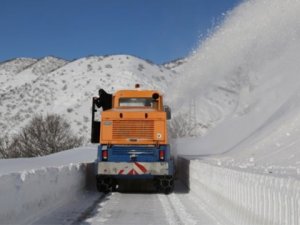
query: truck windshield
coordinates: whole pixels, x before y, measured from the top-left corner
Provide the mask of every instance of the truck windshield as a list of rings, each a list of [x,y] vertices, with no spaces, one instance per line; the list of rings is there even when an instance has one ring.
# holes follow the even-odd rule
[[[119,101],[119,106],[124,107],[154,107],[154,103],[152,98],[120,98]]]

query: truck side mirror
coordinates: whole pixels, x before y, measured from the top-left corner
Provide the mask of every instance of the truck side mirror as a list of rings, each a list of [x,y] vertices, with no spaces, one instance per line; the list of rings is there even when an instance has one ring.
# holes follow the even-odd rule
[[[95,115],[96,114],[98,110],[97,111],[96,105],[98,98],[96,97],[94,97],[92,103],[92,117],[91,134],[91,143],[99,143],[100,139],[100,132],[101,122],[94,119],[96,118]]]
[[[166,112],[167,120],[170,120],[171,118],[171,108],[169,106],[165,105],[164,106],[164,111]]]

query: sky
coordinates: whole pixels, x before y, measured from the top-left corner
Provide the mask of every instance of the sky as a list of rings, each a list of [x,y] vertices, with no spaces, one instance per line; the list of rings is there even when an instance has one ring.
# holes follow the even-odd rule
[[[25,0],[0,0],[0,62],[18,57],[28,57],[39,58],[50,55],[70,60],[92,55],[127,54],[134,55],[159,64],[188,56],[199,44],[200,40],[208,34],[215,24],[222,20],[222,15],[243,0]]]

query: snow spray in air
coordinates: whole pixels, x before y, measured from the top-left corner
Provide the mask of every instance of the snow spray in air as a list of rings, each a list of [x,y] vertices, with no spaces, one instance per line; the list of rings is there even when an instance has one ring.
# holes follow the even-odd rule
[[[299,88],[298,80],[300,68],[299,60],[300,56],[300,0],[250,0],[243,2],[231,11],[227,13],[223,21],[207,39],[202,42],[194,54],[190,56],[181,76],[170,89],[171,94],[174,98],[172,107],[177,114],[186,115],[187,123],[196,119],[195,135],[202,136],[206,131],[216,127],[230,118],[246,116],[263,109],[262,117],[259,121],[255,121],[244,131],[232,128],[232,135],[236,134],[241,140],[260,126],[281,105]],[[197,102],[192,104],[182,99],[190,99]],[[230,148],[233,143],[228,143],[225,147]],[[189,136],[188,131],[185,136]]]

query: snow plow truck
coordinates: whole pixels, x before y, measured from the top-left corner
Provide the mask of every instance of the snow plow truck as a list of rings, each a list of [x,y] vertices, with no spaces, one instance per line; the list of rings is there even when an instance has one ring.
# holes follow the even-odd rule
[[[98,191],[107,193],[116,190],[118,183],[121,179],[152,179],[158,192],[168,193],[172,192],[174,185],[174,165],[170,150],[170,146],[168,142],[167,125],[167,120],[171,118],[171,111],[169,107],[163,105],[163,97],[157,90],[139,90],[139,85],[136,85],[136,89],[130,90],[122,90],[118,91],[112,95],[107,93],[102,89],[99,90],[99,97],[94,97],[92,105],[92,143],[101,143],[98,147],[98,154],[96,162],[96,181]],[[102,106],[101,120],[100,122],[97,112]]]

